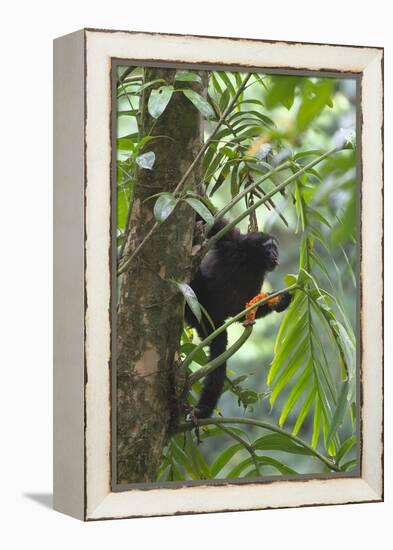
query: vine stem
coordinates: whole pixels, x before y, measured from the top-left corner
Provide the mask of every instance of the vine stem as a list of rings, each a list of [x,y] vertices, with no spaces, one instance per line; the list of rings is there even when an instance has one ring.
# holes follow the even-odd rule
[[[187,357],[184,361],[182,365],[183,369],[184,368],[188,367],[191,363],[193,359],[201,349],[207,345],[221,333],[225,331],[229,326],[238,321],[243,317],[250,311],[257,307],[259,307],[273,298],[287,292],[291,292],[301,287],[297,284],[293,284],[293,285],[278,291],[270,294],[266,297],[260,300],[254,304],[246,308],[242,311],[230,319],[225,323],[219,327],[198,344],[194,349]]]
[[[209,373],[213,371],[217,368],[238,351],[247,340],[252,332],[253,326],[249,324],[244,330],[240,338],[231,346],[223,353],[190,375],[188,379],[190,384],[191,385],[202,378],[206,377]]]
[[[222,424],[239,424],[256,426],[282,435],[290,439],[298,445],[306,449],[314,456],[326,465],[332,470],[339,472],[341,471],[340,467],[334,463],[310,445],[298,437],[272,424],[259,420],[241,417],[215,417],[213,418],[201,419],[180,423],[177,429],[177,432],[183,432],[187,430],[191,430],[197,426],[214,425],[219,426]]]
[[[188,178],[204,154],[226,119],[228,115],[234,107],[239,97],[242,93],[253,73],[249,73],[245,78],[234,97],[232,99],[218,121],[216,126],[207,140],[199,151],[195,158],[179,181],[173,193],[175,197],[182,189]],[[132,253],[119,268],[117,274],[120,275],[126,271],[136,256],[151,238],[161,224],[156,221],[145,237],[139,244]]]

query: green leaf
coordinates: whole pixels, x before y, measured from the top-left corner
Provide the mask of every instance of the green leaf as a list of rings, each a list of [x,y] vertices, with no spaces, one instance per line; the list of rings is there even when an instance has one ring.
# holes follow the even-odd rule
[[[136,164],[140,167],[144,169],[152,170],[153,167],[155,162],[156,156],[155,158],[155,153],[151,151],[150,151],[138,156],[136,159]]]
[[[201,303],[200,306],[200,307],[203,314],[206,318],[213,329],[214,330],[216,330],[217,327],[215,325],[210,315],[206,309]]]
[[[287,274],[284,278],[284,282],[287,287],[291,286],[297,282],[297,275],[291,274]]]
[[[198,364],[202,366],[208,363],[208,358],[206,354],[203,349],[200,349],[194,357],[193,360],[194,361]],[[185,354],[187,356],[197,348],[197,345],[190,342],[182,345],[179,350],[179,353]]]
[[[152,90],[148,102],[148,110],[150,114],[153,118],[158,118],[165,110],[172,96],[174,90],[173,86],[163,86],[159,88]]]
[[[207,223],[209,226],[214,224],[214,218],[213,216],[207,207],[199,200],[195,198],[191,197],[187,197],[185,200]]]
[[[285,106],[288,110],[292,107],[295,96],[295,90],[296,86],[300,80],[298,76],[284,76],[280,75],[278,76],[271,76],[271,86],[265,97],[265,104],[267,109],[271,109],[280,103]]]
[[[224,182],[228,175],[230,171],[230,166],[229,162],[227,162],[222,169],[219,175],[216,179],[216,181],[213,187],[210,192],[210,197],[212,197],[221,186]]]
[[[301,410],[299,414],[292,432],[293,435],[297,435],[310,409],[314,401],[316,394],[316,388],[314,384],[310,389]]]
[[[166,81],[163,79],[155,79],[157,80],[150,81],[145,83],[138,88],[138,91],[139,93],[145,89],[146,89],[151,86],[157,83],[161,83]]]
[[[173,455],[177,463],[189,474],[192,479],[199,479],[200,475],[196,464],[191,461],[190,458],[180,446],[172,438],[172,445]]]
[[[313,425],[313,429],[312,440],[311,444],[313,448],[316,448],[318,443],[320,433],[321,425],[321,402],[318,396],[315,402],[314,421]]]
[[[353,469],[357,464],[357,459],[353,459],[346,463],[341,466],[341,469],[345,471],[348,471]]]
[[[357,207],[356,203],[355,196],[351,196],[350,200],[346,204],[340,220],[338,222],[333,228],[330,234],[330,238],[332,243],[335,247],[341,246],[345,244],[353,238],[356,227],[356,217]]]
[[[134,151],[134,144],[132,140],[131,139],[123,138],[119,138],[117,141],[117,148],[118,150],[129,151]]]
[[[175,75],[175,81],[188,82],[197,82],[202,83],[202,81],[201,77],[197,74],[192,72],[187,71],[183,71],[178,73]]]
[[[356,443],[357,439],[355,435],[349,437],[341,446],[337,453],[336,458],[338,464],[344,457],[353,447]]]
[[[331,78],[323,78],[314,83],[308,80],[302,90],[302,101],[297,114],[297,126],[299,130],[304,130],[322,111],[325,107],[331,105],[331,96],[334,88],[335,80]]]
[[[263,465],[269,465],[273,467],[282,474],[285,475],[296,475],[297,473],[295,470],[284,464],[276,459],[266,456],[262,456],[264,457],[258,457],[258,464]]]
[[[269,450],[282,451],[293,454],[308,455],[312,455],[311,451],[306,448],[299,445],[289,438],[281,434],[277,433],[275,434],[271,434],[258,438],[252,445],[255,450],[260,450],[264,451]]]
[[[125,116],[135,117],[137,115],[138,111],[137,109],[132,109],[134,110],[126,110],[118,111],[117,114],[118,117]]]
[[[328,447],[330,443],[336,434],[343,421],[347,406],[348,400],[348,393],[349,385],[347,381],[343,383],[339,396],[335,411],[331,422],[329,431],[326,438],[326,447]]]
[[[218,208],[214,206],[210,199],[206,196],[202,196],[194,195],[191,193],[189,193],[189,196],[193,196],[204,203],[212,214],[214,215],[217,212]]]
[[[294,297],[289,308],[288,309],[282,322],[281,323],[280,328],[277,334],[274,349],[275,355],[281,346],[284,337],[293,325],[297,323],[298,317],[301,310],[306,302],[305,295],[299,290],[294,293]]]
[[[189,89],[184,89],[183,92],[184,94],[193,104],[201,113],[207,119],[215,117],[215,113],[209,103],[199,94],[193,90]]]
[[[188,305],[195,316],[200,323],[201,321],[201,317],[202,315],[199,302],[192,288],[188,284],[184,283],[180,283],[176,281],[173,281],[177,286],[182,293]]]
[[[236,93],[236,91],[233,84],[230,79],[227,72],[221,71],[216,73],[221,79],[224,83],[225,85],[225,89],[229,89],[228,90],[231,94],[233,97]]]
[[[318,150],[314,150],[302,151],[297,153],[293,156],[293,160],[297,161],[296,160],[307,157],[317,157],[322,155],[323,154],[323,150],[319,149]]]
[[[211,479],[212,477],[210,469],[201,452],[195,443],[191,433],[189,431],[186,435],[186,452],[194,466],[195,471],[198,471],[198,479]]]
[[[295,352],[291,358],[289,363],[289,367],[284,369],[283,371],[275,382],[270,398],[270,404],[273,406],[278,396],[284,388],[294,376],[301,366],[303,362],[305,352],[308,346],[308,343],[306,339],[304,339]]]
[[[281,427],[284,423],[295,404],[301,396],[306,390],[310,382],[311,378],[312,370],[311,361],[309,361],[302,374],[298,378],[296,382],[290,392],[280,415],[279,424]]]
[[[238,175],[239,166],[238,164],[233,167],[231,175],[230,185],[231,193],[232,198],[236,196],[237,195],[239,190]]]
[[[216,478],[219,473],[235,454],[244,448],[242,444],[238,443],[225,449],[215,460],[211,466],[210,470],[213,478]]]
[[[305,326],[307,320],[304,312],[299,311],[299,317],[296,322],[289,326],[287,332],[283,334],[279,349],[277,350],[270,369],[267,382],[269,386],[274,382],[280,370],[285,370],[286,367],[292,359],[301,345],[305,346],[307,335],[303,335]]]
[[[229,103],[230,99],[230,93],[228,88],[226,88],[221,96],[221,97],[219,101],[219,108],[222,113],[225,110]]]
[[[235,466],[226,476],[227,479],[236,478],[240,477],[240,474],[249,466],[254,464],[253,458],[251,457],[244,460]]]
[[[155,204],[154,209],[154,216],[158,223],[163,223],[167,219],[174,209],[177,204],[178,200],[170,193],[165,193],[161,193]]]
[[[120,230],[124,231],[129,207],[127,198],[126,194],[123,190],[119,190],[117,197],[117,225]]]

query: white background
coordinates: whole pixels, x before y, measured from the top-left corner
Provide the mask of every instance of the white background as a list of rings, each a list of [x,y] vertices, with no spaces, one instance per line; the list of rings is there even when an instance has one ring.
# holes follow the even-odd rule
[[[98,0],[22,1],[2,4],[1,28],[0,149],[0,205],[1,351],[0,400],[2,432],[0,503],[1,509],[0,543],[3,548],[49,548],[64,549],[90,547],[95,549],[152,547],[177,549],[216,548],[241,549],[252,546],[278,550],[350,548],[360,550],[376,546],[383,549],[392,547],[392,405],[391,401],[392,319],[392,254],[390,250],[392,227],[392,28],[388,1],[361,2],[354,0],[296,0],[231,2],[227,0],[193,1],[114,0],[100,4]],[[51,339],[52,295],[52,236],[52,148],[52,39],[83,27],[151,31],[385,46],[385,110],[386,292],[386,350],[385,375],[386,488],[385,503],[146,519],[82,523],[51,511],[52,445],[51,429],[52,351]]]

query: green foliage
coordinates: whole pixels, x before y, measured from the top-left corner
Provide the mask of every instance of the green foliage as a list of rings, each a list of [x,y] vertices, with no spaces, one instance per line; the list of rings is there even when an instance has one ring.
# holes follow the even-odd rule
[[[214,117],[214,112],[207,101],[199,94],[193,90],[189,89],[184,89],[183,92],[184,94],[193,104],[201,113],[205,118],[209,119]]]
[[[191,196],[187,196],[185,200],[201,217],[204,221],[205,220],[208,225],[212,225],[214,222],[214,217],[210,211],[200,199]]]
[[[160,88],[152,90],[149,97],[148,104],[148,109],[149,113],[153,118],[157,118],[163,113],[169,102],[172,96],[174,90],[173,86],[161,86]]]
[[[284,265],[279,275],[268,276],[277,287],[297,285],[291,305],[284,315],[266,318],[262,339],[248,342],[230,361],[222,402],[224,409],[239,410],[249,418],[264,420],[268,413],[278,432],[257,426],[207,425],[200,427],[201,446],[191,431],[173,436],[166,447],[158,478],[162,481],[289,475],[338,470],[349,472],[356,467],[356,339],[355,334],[357,206],[356,193],[356,134],[354,130],[354,97],[344,85],[347,81],[334,78],[253,74],[211,140],[202,158],[204,194],[200,197],[185,190],[175,196],[169,193],[153,194],[155,219],[161,224],[169,217],[180,201],[186,201],[209,226],[221,211],[237,220],[243,210],[257,201],[262,202],[256,213],[249,216],[248,225],[279,234]],[[163,136],[140,136],[138,132],[139,100],[143,91],[148,95],[148,111],[155,120],[163,114],[174,93],[182,93],[203,116],[207,140],[236,96],[246,76],[239,72],[210,71],[207,98],[187,86],[202,80],[194,71],[176,71],[174,87],[163,80],[145,82],[142,69],[136,68],[120,72],[118,87],[118,114],[117,207],[119,252],[123,249],[136,170],[154,170],[156,159],[148,144],[154,139],[167,139]],[[195,342],[193,331],[184,330],[179,352],[189,376],[210,363],[205,350]],[[197,318],[212,325],[212,321],[188,285],[180,281],[175,283]],[[238,358],[253,346],[255,350],[255,374]],[[195,405],[201,388],[201,380],[191,387],[189,402]],[[342,149],[321,162],[318,157],[336,144]],[[276,188],[292,176],[294,180],[277,194]],[[319,161],[312,168],[307,166],[312,160]],[[260,201],[269,193],[269,200]]]
[[[136,158],[136,164],[141,168],[152,170],[155,162],[155,153],[151,151],[142,154],[137,157]]]
[[[334,457],[341,445],[339,431],[344,420],[344,416],[352,410],[348,403],[354,403],[355,395],[355,336],[340,296],[335,292],[335,288],[325,262],[321,260],[319,249],[325,248],[328,255],[333,256],[333,250],[325,233],[333,228],[331,223],[321,212],[320,204],[314,202],[322,177],[314,171],[310,174],[306,174],[296,181],[293,192],[297,217],[297,231],[301,232],[299,270],[298,281],[302,286],[286,315],[282,323],[276,339],[275,355],[268,377],[268,382],[272,389],[270,403],[274,404],[280,392],[288,388],[288,395],[282,407],[279,423],[283,425],[299,399],[302,403],[292,433],[297,434],[308,416],[313,415],[312,445],[316,448],[322,431],[325,450]],[[319,278],[325,278],[331,287],[333,294],[323,289]]]
[[[174,209],[178,201],[171,193],[164,192],[160,194],[155,203],[154,208],[154,216],[158,223],[163,223],[167,219]]]
[[[174,281],[176,285],[183,295],[188,305],[195,316],[200,323],[202,316],[200,305],[196,296],[193,290],[190,286],[185,283],[181,283]]]

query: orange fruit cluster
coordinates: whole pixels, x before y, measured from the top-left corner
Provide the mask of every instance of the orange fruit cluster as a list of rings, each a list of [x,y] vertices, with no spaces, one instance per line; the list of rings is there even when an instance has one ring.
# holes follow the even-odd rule
[[[245,326],[247,326],[255,323],[255,319],[258,306],[256,306],[256,307],[249,311],[245,316],[245,320],[243,324]],[[259,293],[253,298],[248,302],[247,302],[245,307],[247,308],[258,302],[263,299],[268,297],[268,293]]]

